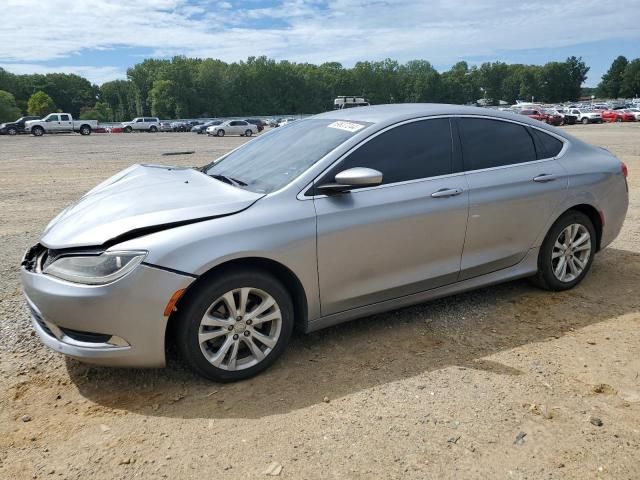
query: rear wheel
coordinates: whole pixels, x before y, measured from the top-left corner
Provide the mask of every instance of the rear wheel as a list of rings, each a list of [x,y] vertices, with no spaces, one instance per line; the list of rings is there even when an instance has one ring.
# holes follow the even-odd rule
[[[44,130],[43,127],[39,126],[36,126],[32,128],[32,134],[35,136],[41,136],[44,134]]]
[[[83,125],[80,129],[80,134],[85,136],[90,135],[92,131],[91,127],[87,125]]]
[[[225,131],[220,129],[220,131],[219,129],[216,133],[216,135],[219,137],[224,137],[225,133]]]
[[[158,131],[157,127],[152,125],[149,129],[149,132],[154,133]]]
[[[588,216],[581,212],[575,211],[569,211],[560,217],[550,229],[540,249],[538,260],[538,271],[533,280],[536,285],[547,290],[560,291],[572,288],[582,281],[591,267],[596,249],[596,234],[594,226]]]
[[[184,299],[185,303],[178,311],[177,336],[178,349],[186,362],[196,373],[215,381],[233,381],[248,378],[268,368],[285,350],[293,329],[293,305],[287,290],[275,277],[263,272],[252,270],[240,270],[223,275],[211,282],[199,286]]]

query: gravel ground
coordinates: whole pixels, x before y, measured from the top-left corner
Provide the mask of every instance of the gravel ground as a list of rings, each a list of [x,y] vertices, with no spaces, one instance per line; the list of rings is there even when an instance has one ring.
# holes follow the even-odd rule
[[[32,335],[20,292],[18,264],[23,251],[35,241],[48,219],[100,181],[135,162],[202,165],[246,140],[238,137],[210,138],[188,134],[77,135],[0,138],[0,441],[0,478],[182,478],[265,478],[273,474],[288,479],[359,478],[569,478],[640,479],[640,195],[640,123],[565,127],[573,134],[615,152],[630,168],[631,206],[621,237],[595,259],[592,272],[578,288],[564,293],[541,292],[522,280],[371,317],[294,339],[284,357],[266,373],[245,382],[228,385],[211,384],[189,373],[175,358],[164,370],[119,370],[87,366],[47,351]],[[175,151],[194,151],[192,155],[162,156]]]

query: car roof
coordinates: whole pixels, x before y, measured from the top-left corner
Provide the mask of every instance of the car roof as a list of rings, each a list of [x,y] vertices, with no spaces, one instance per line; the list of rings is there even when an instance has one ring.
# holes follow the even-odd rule
[[[316,115],[311,118],[322,119],[330,119],[366,122],[375,124],[380,123],[389,124],[420,117],[443,115],[474,115],[502,119],[515,120],[521,123],[528,123],[539,127],[540,121],[512,112],[507,112],[489,108],[444,104],[425,104],[394,104],[360,107],[330,111]]]

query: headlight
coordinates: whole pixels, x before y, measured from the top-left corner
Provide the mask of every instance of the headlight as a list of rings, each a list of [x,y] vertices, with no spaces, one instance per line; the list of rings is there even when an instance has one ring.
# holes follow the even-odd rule
[[[107,252],[97,255],[89,254],[60,257],[44,268],[43,273],[51,275],[71,282],[92,285],[103,285],[122,278],[130,272],[144,260],[147,252],[137,251],[125,251],[117,252]]]

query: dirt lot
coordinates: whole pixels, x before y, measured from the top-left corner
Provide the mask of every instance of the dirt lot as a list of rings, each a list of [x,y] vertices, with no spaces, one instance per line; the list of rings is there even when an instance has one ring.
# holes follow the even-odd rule
[[[224,386],[204,381],[185,370],[175,359],[166,370],[116,370],[86,366],[45,350],[32,335],[19,287],[18,264],[23,251],[36,240],[47,220],[102,179],[135,162],[201,165],[245,140],[238,138],[217,139],[185,133],[0,138],[0,479],[45,478],[94,479],[111,478],[265,478],[268,469],[286,479],[345,478],[499,478],[640,479],[640,123],[568,127],[572,133],[594,144],[606,146],[630,166],[631,206],[623,232],[613,245],[597,256],[590,276],[574,291],[554,294],[539,291],[523,280],[372,317],[294,339],[288,352],[270,371],[252,380]],[[194,155],[163,157],[162,152],[194,150]]]

